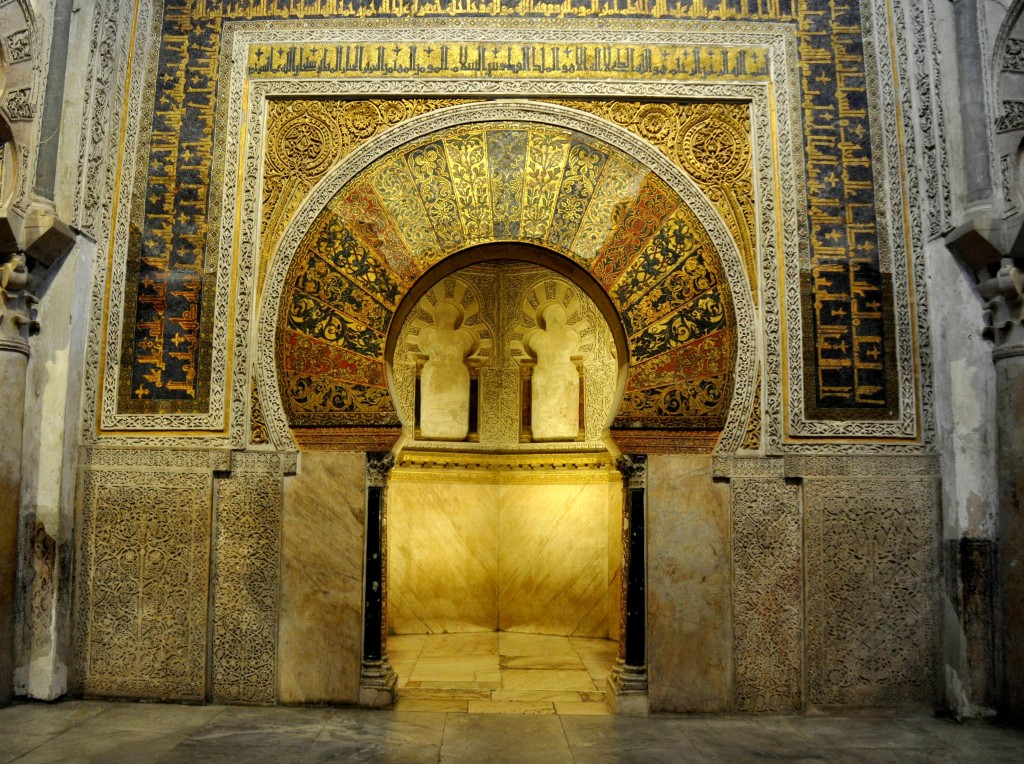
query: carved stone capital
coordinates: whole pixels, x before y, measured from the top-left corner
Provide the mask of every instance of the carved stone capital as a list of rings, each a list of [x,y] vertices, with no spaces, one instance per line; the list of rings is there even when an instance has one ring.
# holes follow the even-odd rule
[[[622,475],[627,488],[637,488],[641,489],[646,488],[647,476],[647,456],[642,454],[637,454],[629,455],[623,454],[618,457],[615,462],[616,467]]]
[[[373,487],[385,487],[388,474],[396,462],[394,454],[389,452],[381,453],[367,453],[366,476],[367,485]]]
[[[1016,355],[1020,353],[1007,350],[1013,346],[1024,353],[1024,274],[1011,257],[1004,257],[995,276],[980,281],[978,286],[979,292],[986,301],[986,325],[983,335],[994,342],[996,346],[995,355]]]
[[[29,352],[28,338],[30,334],[38,330],[39,325],[35,318],[36,297],[28,291],[29,275],[26,264],[25,256],[21,253],[14,253],[7,261],[0,265],[0,351],[8,351],[21,353],[27,356]]]

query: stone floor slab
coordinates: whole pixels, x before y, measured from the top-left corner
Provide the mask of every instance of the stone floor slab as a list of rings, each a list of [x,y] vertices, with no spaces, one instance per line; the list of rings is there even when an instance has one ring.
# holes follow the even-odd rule
[[[513,762],[558,764],[562,762],[571,763],[573,758],[558,716],[550,715],[504,715],[468,714],[464,716],[450,716],[446,724],[440,762],[459,762]]]
[[[878,764],[1017,764],[1024,761],[1024,729],[981,722],[959,724],[927,716],[817,717],[780,716],[696,717],[657,714],[643,717],[573,715],[582,711],[607,710],[603,704],[524,697],[520,700],[476,701],[400,700],[395,711],[282,707],[271,708],[73,701],[53,704],[26,703],[0,710],[0,761],[21,764],[195,764],[321,764],[345,762],[453,763],[488,762],[605,764],[677,762],[703,764],[770,761]],[[536,706],[547,713],[499,715],[468,707],[472,703],[500,708],[503,703],[521,711]]]

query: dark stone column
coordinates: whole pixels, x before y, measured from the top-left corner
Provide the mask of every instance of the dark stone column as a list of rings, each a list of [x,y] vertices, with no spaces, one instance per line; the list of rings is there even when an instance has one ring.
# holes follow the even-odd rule
[[[23,254],[13,254],[9,261],[0,265],[0,393],[3,403],[0,409],[0,706],[9,704],[13,696],[15,596],[17,570],[17,561],[26,371],[29,352],[28,333],[36,324],[31,315],[35,299],[26,289],[29,277]]]
[[[643,455],[621,456],[615,464],[623,476],[624,483],[622,580],[623,584],[619,655],[608,679],[608,702],[615,712],[625,714],[645,714],[648,709],[648,692],[646,654],[646,481],[647,457]]]
[[[996,707],[997,652],[994,626],[996,609],[995,596],[998,578],[996,544],[992,539],[961,537],[947,540],[944,545],[945,589],[954,609],[964,636],[963,646],[965,671],[960,678],[965,696],[978,708],[987,709]]]
[[[367,453],[366,489],[367,493],[366,539],[364,572],[363,651],[358,702],[361,707],[386,708],[392,704],[397,694],[397,677],[388,660],[386,649],[386,517],[385,513],[387,475],[394,463],[394,456],[389,453]]]

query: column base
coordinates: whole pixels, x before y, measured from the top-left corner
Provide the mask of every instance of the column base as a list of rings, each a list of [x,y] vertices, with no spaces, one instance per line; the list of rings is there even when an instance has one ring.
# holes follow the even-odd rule
[[[625,715],[646,715],[649,710],[648,685],[646,666],[635,666],[627,665],[620,659],[616,663],[607,679],[607,702],[613,713]]]
[[[386,659],[375,661],[363,661],[361,671],[359,693],[357,702],[359,707],[381,709],[390,707],[395,701],[397,694],[397,676],[390,664]]]

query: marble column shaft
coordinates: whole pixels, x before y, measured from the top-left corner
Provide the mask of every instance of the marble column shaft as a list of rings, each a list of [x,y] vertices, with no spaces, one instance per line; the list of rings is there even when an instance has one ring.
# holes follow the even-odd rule
[[[0,530],[0,705],[8,704],[13,696],[15,602],[18,552],[18,533],[20,505],[26,372],[29,351],[28,330],[37,325],[32,316],[35,298],[25,290],[29,279],[24,255],[18,253],[0,266],[0,401]]]
[[[1012,257],[1003,257],[996,275],[979,282],[979,291],[986,300],[986,337],[994,342],[993,358],[996,375],[997,463],[999,523],[999,571],[1000,575],[1002,675],[1001,710],[1012,718],[1024,719],[1024,614],[1024,475],[1024,312],[1024,274]]]
[[[22,444],[27,346],[23,352],[0,343],[0,389],[3,395],[3,403],[0,409],[0,465],[0,705],[7,705],[13,697],[15,594],[17,570],[17,541],[19,520]]]
[[[1000,544],[1002,591],[1002,646],[1004,661],[1004,709],[1016,718],[1024,718],[1024,343],[997,348],[994,354],[997,382],[997,404],[998,440],[997,465],[999,478]]]
[[[386,523],[385,519],[387,474],[395,462],[392,454],[367,454],[367,492],[366,545],[364,569],[363,653],[358,704],[364,707],[379,708],[388,707],[393,703],[397,693],[396,687],[397,677],[387,658],[386,647],[386,570],[384,556],[386,548]]]

